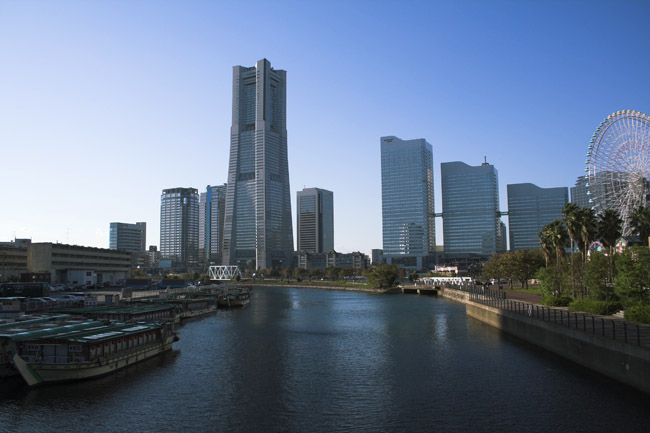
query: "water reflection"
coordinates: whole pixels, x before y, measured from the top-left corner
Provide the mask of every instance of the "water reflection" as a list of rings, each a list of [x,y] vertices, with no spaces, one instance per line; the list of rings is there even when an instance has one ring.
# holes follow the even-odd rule
[[[28,390],[22,385],[0,383],[0,431],[19,432],[63,431],[286,431],[290,432],[373,431],[504,431],[643,431],[650,421],[648,397],[589,372],[465,316],[464,305],[422,296],[375,295],[347,292],[264,287],[254,289],[250,308],[238,311],[225,311],[184,325],[176,350],[99,380]]]

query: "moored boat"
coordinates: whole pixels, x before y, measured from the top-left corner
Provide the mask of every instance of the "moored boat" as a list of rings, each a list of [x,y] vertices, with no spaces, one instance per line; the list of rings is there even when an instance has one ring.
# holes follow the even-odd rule
[[[29,386],[35,386],[41,384],[86,379],[92,378],[108,374],[171,349],[173,342],[178,340],[178,335],[173,329],[173,323],[124,323],[105,321],[92,321],[71,325],[49,328],[4,336],[11,341],[12,362]]]
[[[218,299],[218,306],[222,308],[239,308],[247,306],[250,304],[250,289],[246,287],[239,287],[235,288],[229,288],[224,290],[219,294]]]

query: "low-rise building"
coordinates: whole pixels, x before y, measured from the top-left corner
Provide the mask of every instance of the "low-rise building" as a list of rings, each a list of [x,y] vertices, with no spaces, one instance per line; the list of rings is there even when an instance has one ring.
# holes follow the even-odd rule
[[[29,272],[51,272],[53,282],[76,285],[91,285],[109,283],[113,284],[130,276],[132,265],[131,252],[63,244],[47,243],[31,243],[27,249],[27,267]]]
[[[27,265],[27,246],[28,245],[16,242],[4,242],[0,244],[0,282],[5,281],[16,280],[20,278],[21,274],[28,272]]]
[[[370,264],[370,260],[368,256],[360,252],[346,253],[339,253],[333,250],[328,253],[318,253],[314,254],[303,251],[299,252],[297,256],[299,268],[308,270],[319,269],[323,269],[331,267],[337,267],[343,269],[364,269],[368,268]]]

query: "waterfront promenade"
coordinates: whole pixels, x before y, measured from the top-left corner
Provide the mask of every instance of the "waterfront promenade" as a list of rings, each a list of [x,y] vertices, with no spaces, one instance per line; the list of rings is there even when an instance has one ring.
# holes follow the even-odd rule
[[[474,288],[443,288],[443,296],[465,304],[467,315],[496,328],[616,380],[650,394],[650,325],[634,323],[613,316],[600,316],[577,312],[572,312],[565,308],[543,306],[539,304],[507,298],[502,291],[493,291]]]

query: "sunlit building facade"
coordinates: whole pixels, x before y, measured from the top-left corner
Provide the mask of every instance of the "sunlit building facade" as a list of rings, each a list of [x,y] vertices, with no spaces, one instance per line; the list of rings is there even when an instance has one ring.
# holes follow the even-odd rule
[[[205,192],[201,192],[199,202],[199,238],[198,242],[199,258],[202,263],[214,263],[219,264],[221,260],[221,251],[223,243],[224,218],[225,212],[226,184],[218,186],[212,186],[208,185]]]
[[[429,265],[435,253],[435,225],[433,179],[433,155],[432,146],[425,139],[403,140],[393,136],[380,138],[381,152],[382,213],[383,259],[389,264],[395,264],[406,268],[421,269]]]
[[[160,251],[162,259],[171,259],[176,266],[195,266],[198,262],[199,218],[199,195],[196,188],[174,188],[163,190],[161,198]]]
[[[573,203],[580,207],[593,207],[589,202],[588,186],[588,180],[586,176],[581,176],[577,178],[575,186],[570,188],[571,196],[571,203]]]
[[[535,249],[540,247],[538,232],[546,225],[555,220],[563,217],[562,210],[568,201],[568,187],[542,188],[530,183],[507,185],[510,251],[525,249]]]
[[[286,108],[286,71],[272,69],[269,60],[264,59],[257,62],[254,67],[235,66],[233,72],[233,111],[229,168],[225,207],[224,240],[221,260],[223,265],[238,265],[243,268],[254,269],[283,268],[292,266],[294,252],[287,149]]]
[[[146,249],[146,222],[138,222],[134,224],[127,223],[111,222],[109,228],[109,249],[128,251],[135,253],[144,253]]]
[[[498,173],[495,167],[486,162],[479,166],[470,166],[461,161],[441,163],[441,182],[442,194],[444,250],[446,260],[466,258],[472,255],[481,258],[486,258],[493,253],[504,251],[504,238],[505,234],[501,224],[499,208]]]

